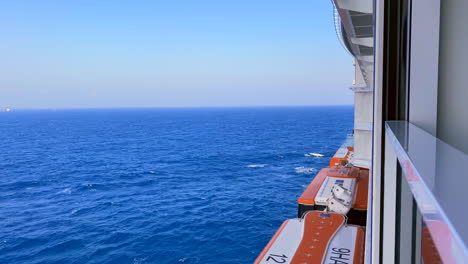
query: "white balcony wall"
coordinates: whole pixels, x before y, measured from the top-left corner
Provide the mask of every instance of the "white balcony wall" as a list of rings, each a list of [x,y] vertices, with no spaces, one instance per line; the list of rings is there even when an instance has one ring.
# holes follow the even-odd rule
[[[371,163],[372,147],[372,130],[355,130],[354,137],[354,156],[352,160],[352,164],[359,167],[370,168]]]
[[[355,92],[355,111],[354,116],[355,124],[355,128],[359,129],[359,125],[356,124],[358,123],[372,123],[373,119],[372,120],[373,116],[372,110],[373,111],[372,105],[373,101],[373,93],[369,91],[367,92]]]

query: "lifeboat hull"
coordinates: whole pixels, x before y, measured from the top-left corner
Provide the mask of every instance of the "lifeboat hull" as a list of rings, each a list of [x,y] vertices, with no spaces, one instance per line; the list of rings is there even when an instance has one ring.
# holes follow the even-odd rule
[[[367,205],[369,170],[355,167],[350,167],[334,166],[336,167],[322,169],[317,175],[299,198],[298,201],[298,217],[302,217],[307,211],[317,210],[322,211],[328,208],[324,202],[327,197],[326,194],[323,194],[324,186],[331,183],[348,184],[343,187],[353,188],[354,201],[352,206],[347,214],[349,224],[364,226],[366,225]]]
[[[340,166],[346,166],[349,162],[349,161],[351,154],[354,150],[354,148],[350,146],[343,146],[341,147],[340,147],[331,159],[329,165],[329,167]]]
[[[365,233],[363,227],[346,225],[346,219],[343,215],[335,213],[327,213],[316,211],[312,211],[305,214],[303,219],[292,219],[285,221],[277,232],[256,260],[254,264],[265,264],[278,263],[293,264],[306,263],[310,264],[331,263],[350,263],[357,264],[363,263],[364,251],[364,239]]]

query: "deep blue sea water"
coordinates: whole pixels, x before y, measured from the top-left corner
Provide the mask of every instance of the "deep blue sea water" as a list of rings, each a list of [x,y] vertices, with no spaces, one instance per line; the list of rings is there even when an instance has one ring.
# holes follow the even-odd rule
[[[327,166],[329,159],[352,129],[353,107],[267,107],[260,108],[117,109],[113,110],[58,110],[15,111],[0,114],[0,263],[251,263],[263,248],[283,221],[296,216],[296,200],[320,168]],[[324,157],[304,157],[309,152],[323,153]]]

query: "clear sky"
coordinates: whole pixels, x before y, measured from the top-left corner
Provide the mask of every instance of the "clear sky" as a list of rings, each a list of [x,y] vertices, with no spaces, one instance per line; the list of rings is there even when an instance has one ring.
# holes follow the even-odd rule
[[[0,2],[0,107],[29,108],[159,107],[174,106],[244,106],[267,105],[321,105],[352,104],[353,98],[349,90],[353,77],[352,59],[340,45],[334,30],[331,1],[327,0],[205,0],[99,1],[95,0],[65,1],[32,1],[15,0]]]

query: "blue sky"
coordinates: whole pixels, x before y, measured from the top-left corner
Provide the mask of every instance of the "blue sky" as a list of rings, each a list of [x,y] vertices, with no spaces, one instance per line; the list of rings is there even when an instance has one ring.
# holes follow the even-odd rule
[[[133,1],[16,1],[2,1],[0,8],[0,105],[18,108],[75,108],[122,107],[213,106],[297,105],[353,104],[352,93],[348,90],[353,78],[352,59],[339,44],[334,31],[331,2],[326,0],[295,0],[291,1],[259,0],[213,1],[209,0]]]

